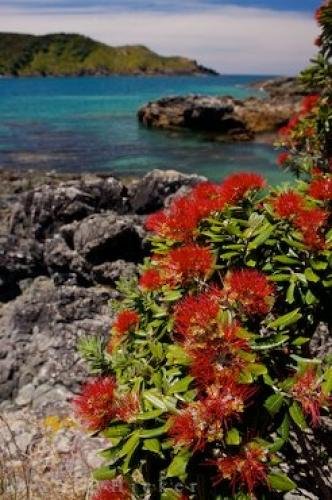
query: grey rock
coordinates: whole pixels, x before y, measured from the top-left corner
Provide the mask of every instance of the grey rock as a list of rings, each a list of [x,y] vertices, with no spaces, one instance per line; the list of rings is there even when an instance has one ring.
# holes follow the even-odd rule
[[[183,174],[173,170],[168,170],[164,171],[156,169],[144,176],[143,178],[133,182],[128,187],[128,194],[131,207],[134,212],[140,214],[147,214],[158,210],[162,208],[166,199],[178,191],[181,187],[186,186],[194,187],[197,183],[208,180],[205,178],[194,174],[192,175]]]
[[[35,385],[30,383],[22,387],[21,387],[15,400],[15,403],[19,406],[24,406],[29,404],[32,402],[35,391]]]
[[[77,391],[81,382],[87,377],[86,369],[77,352],[77,341],[82,336],[99,334],[105,337],[108,333],[111,321],[107,303],[112,295],[110,291],[99,287],[83,288],[76,286],[56,286],[50,278],[39,277],[19,297],[2,307],[0,322],[0,401],[17,397],[19,389],[28,384],[32,384],[37,387],[33,397],[33,406],[38,406],[47,400],[57,398],[59,386],[70,391]],[[51,389],[46,388],[40,389],[41,384],[50,384]],[[39,394],[39,390],[45,390],[45,394]],[[65,397],[60,392],[58,397]],[[53,387],[57,388],[53,394]]]
[[[121,216],[113,212],[107,212],[103,214],[95,214],[86,218],[78,225],[73,238],[75,250],[87,260],[94,265],[98,265],[106,261],[114,261],[120,259],[136,263],[141,261],[144,255],[143,240],[146,235],[143,226],[143,220],[137,216]]]
[[[45,184],[37,187],[30,191],[23,193],[12,214],[11,221],[11,233],[21,234],[27,231],[38,240],[42,240],[53,233],[59,226],[79,220],[93,213],[108,209],[114,209],[122,212],[125,208],[125,196],[126,191],[122,183],[111,177],[106,178],[87,176],[77,180],[62,182],[58,185]]]
[[[254,139],[257,133],[266,133],[275,131],[287,122],[297,108],[298,101],[288,96],[260,99],[252,97],[241,101],[228,96],[188,95],[166,97],[143,106],[138,112],[138,119],[144,126],[165,129],[188,129],[212,134],[211,138],[215,139],[219,137],[223,140],[228,139],[238,141],[246,141]]]
[[[31,238],[19,238],[13,235],[6,234],[0,237],[0,302],[10,300],[20,293],[20,289],[18,283],[19,281],[45,273],[42,257],[42,247],[38,242]]]
[[[106,262],[97,266],[94,266],[93,271],[93,280],[97,283],[108,285],[115,285],[117,281],[121,278],[130,279],[139,273],[136,265],[134,263],[125,261],[121,259],[111,262]]]

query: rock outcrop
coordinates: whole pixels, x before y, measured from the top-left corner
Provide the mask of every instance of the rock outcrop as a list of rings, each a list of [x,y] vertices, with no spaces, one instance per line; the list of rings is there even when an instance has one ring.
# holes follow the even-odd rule
[[[285,98],[281,99],[277,97],[266,99],[251,97],[245,100],[239,100],[228,97],[218,97],[198,95],[167,97],[147,104],[138,111],[138,119],[140,123],[149,128],[170,129],[185,129],[213,134],[214,139],[241,141],[249,141],[254,139],[257,134],[274,132],[286,123],[296,108],[297,100]]]
[[[137,266],[150,250],[144,225],[145,215],[159,209],[182,188],[187,188],[204,179],[194,175],[187,175],[172,171],[155,170],[141,179],[126,184],[110,176],[87,175],[74,177],[40,174],[41,183],[35,174],[20,175],[4,172],[0,174],[4,181],[0,190],[0,202],[3,209],[0,215],[0,404],[39,407],[52,401],[64,400],[77,390],[79,383],[87,376],[76,352],[77,341],[82,335],[107,334],[112,319],[107,302],[115,295],[114,286],[120,277],[131,278],[137,274]]]

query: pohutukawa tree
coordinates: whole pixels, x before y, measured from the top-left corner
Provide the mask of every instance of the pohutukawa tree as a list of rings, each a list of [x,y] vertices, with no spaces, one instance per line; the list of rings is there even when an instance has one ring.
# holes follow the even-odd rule
[[[96,376],[87,383],[75,401],[76,413],[88,430],[109,438],[110,446],[101,453],[106,465],[95,471],[94,478],[101,481],[93,495],[94,500],[145,498],[168,500],[191,499],[265,499],[297,487],[293,478],[287,476],[280,465],[290,434],[305,435],[307,428],[319,426],[322,414],[327,413],[332,382],[332,370],[326,357],[314,358],[310,346],[317,323],[327,318],[331,304],[331,248],[332,232],[329,227],[332,192],[331,158],[331,78],[332,4],[327,1],[315,15],[323,31],[318,41],[320,52],[312,67],[302,74],[303,82],[318,93],[304,98],[300,111],[280,133],[284,150],[278,161],[302,177],[291,188],[268,188],[263,178],[253,173],[234,174],[219,184],[207,182],[198,185],[187,195],[175,198],[170,207],[149,217],[145,225],[155,234],[151,239],[153,253],[141,268],[139,279],[117,285],[123,299],[113,304],[117,312],[109,340],[87,339],[81,343],[81,350]],[[328,498],[323,484],[320,498]]]

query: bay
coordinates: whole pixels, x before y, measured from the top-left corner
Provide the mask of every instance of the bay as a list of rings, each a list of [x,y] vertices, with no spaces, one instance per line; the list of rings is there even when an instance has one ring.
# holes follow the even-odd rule
[[[255,171],[263,174],[272,183],[287,180],[288,176],[275,165],[277,152],[271,145],[257,143],[225,144],[208,140],[203,136],[188,132],[169,132],[146,129],[138,124],[136,116],[137,110],[147,102],[164,96],[190,94],[231,95],[240,99],[260,93],[247,85],[265,77],[251,76],[184,77],[146,76],[127,77],[123,76],[71,78],[0,78],[0,168],[57,170],[65,172],[84,172],[105,171],[118,175],[142,175],[154,168],[177,170],[204,175],[213,180],[218,180],[235,171]]]

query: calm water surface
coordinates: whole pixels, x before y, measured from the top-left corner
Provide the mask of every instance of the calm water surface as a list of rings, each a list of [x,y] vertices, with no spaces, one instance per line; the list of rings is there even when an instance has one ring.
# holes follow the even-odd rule
[[[253,170],[263,173],[272,183],[288,178],[275,165],[276,152],[271,146],[263,144],[223,144],[209,141],[195,134],[146,130],[137,123],[136,114],[139,107],[150,100],[169,95],[195,93],[205,93],[213,95],[230,95],[240,98],[252,95],[256,92],[245,85],[260,78],[256,76],[185,77],[125,77],[116,76],[96,78],[42,78],[0,79],[0,168],[14,168],[55,169],[61,171],[107,171],[118,174],[142,174],[154,168],[172,168],[186,172],[195,172],[217,180],[232,172],[240,170]]]

